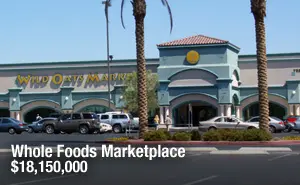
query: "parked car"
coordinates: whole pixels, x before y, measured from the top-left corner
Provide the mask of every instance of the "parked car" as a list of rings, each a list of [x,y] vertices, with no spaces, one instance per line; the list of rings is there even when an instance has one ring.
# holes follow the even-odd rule
[[[0,132],[8,132],[10,134],[20,134],[28,129],[27,124],[16,119],[8,117],[1,117],[0,120]]]
[[[271,133],[281,132],[285,130],[286,128],[283,120],[280,119],[276,117],[269,117],[269,128]],[[251,123],[259,124],[259,116],[256,116],[251,118],[246,122]]]
[[[289,116],[284,122],[286,129],[285,131],[288,132],[292,132],[290,131],[294,130],[295,124],[296,126],[296,121],[299,120],[300,116]]]
[[[294,120],[290,120],[293,125],[294,125],[293,130],[298,131],[300,134],[300,116],[296,116],[292,119]]]
[[[139,127],[139,125],[137,121],[133,120],[133,118],[131,114],[127,113],[111,112],[107,112],[109,113],[99,114],[98,113],[99,121],[102,123],[106,123],[112,126],[112,129],[114,133],[118,133],[125,132],[127,128],[134,129],[138,129]]]
[[[199,124],[199,130],[202,131],[207,131],[219,129],[259,129],[258,124],[251,123],[247,122],[244,122],[238,119],[239,118],[224,116],[217,116],[219,117],[215,117],[206,121],[200,121]]]
[[[44,118],[38,121],[32,122],[32,123],[28,125],[28,133],[34,133],[32,132],[36,133],[44,131],[43,130],[43,126],[45,121],[50,121],[58,119],[54,117],[50,117],[48,118]]]
[[[100,123],[100,133],[103,133],[112,132],[112,126],[110,124],[104,123]]]
[[[100,123],[96,114],[87,112],[88,113],[79,113],[65,114],[61,115],[58,119],[54,120],[48,120],[44,122],[43,127],[43,131],[49,134],[58,133],[64,132],[69,134],[74,132],[78,132],[82,134],[94,133],[95,131],[99,131],[100,127]]]

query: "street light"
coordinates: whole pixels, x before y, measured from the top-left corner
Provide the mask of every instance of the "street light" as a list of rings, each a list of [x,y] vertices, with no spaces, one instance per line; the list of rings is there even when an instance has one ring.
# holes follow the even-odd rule
[[[106,5],[105,6],[106,25],[107,42],[107,59],[108,75],[108,93],[109,99],[108,97],[109,103],[109,110],[111,110],[111,101],[110,84],[110,59],[111,61],[113,57],[109,55],[110,51],[109,53],[109,28],[108,13],[108,9],[111,5],[110,0],[105,0],[107,1],[102,1],[102,4]]]

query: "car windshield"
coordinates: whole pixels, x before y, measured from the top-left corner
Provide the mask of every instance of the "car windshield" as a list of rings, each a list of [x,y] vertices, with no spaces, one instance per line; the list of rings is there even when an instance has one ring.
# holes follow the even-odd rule
[[[282,121],[282,120],[276,117],[270,117],[273,119],[277,121]]]
[[[130,119],[133,119],[133,116],[129,113],[128,115]]]
[[[12,118],[10,118],[11,120],[17,123],[21,122],[20,121],[16,119]]]

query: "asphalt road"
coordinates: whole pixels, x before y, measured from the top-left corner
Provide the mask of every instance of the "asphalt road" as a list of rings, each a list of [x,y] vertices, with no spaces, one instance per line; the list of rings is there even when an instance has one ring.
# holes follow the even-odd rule
[[[27,133],[23,133],[19,135],[11,135],[7,133],[0,133],[0,148],[10,148],[11,144],[25,144],[38,145],[42,144],[47,145],[56,145],[57,143],[66,144],[70,144],[75,143],[73,144],[87,143],[97,141],[103,141],[109,138],[119,137],[126,136],[126,134],[117,134],[111,133],[101,134],[81,135],[77,133],[71,134],[56,134],[50,135],[42,133],[35,133],[31,134]],[[290,135],[296,135],[300,136],[299,132],[292,132],[290,133],[277,133],[272,135],[275,137],[282,137]],[[136,136],[137,138],[138,134],[136,133],[131,133],[132,136]]]
[[[120,159],[107,159],[99,157],[88,161],[89,167],[87,173],[81,174],[62,175],[52,174],[40,174],[35,176],[26,174],[13,174],[10,169],[11,156],[0,155],[1,171],[0,170],[1,185],[51,185],[55,184],[76,185],[97,185],[101,184],[110,185],[128,184],[135,185],[154,185],[161,184],[184,185],[261,185],[269,184],[276,185],[300,185],[300,180],[299,175],[300,154],[285,154],[263,155],[202,155],[190,154],[182,159],[156,159],[151,161],[144,159],[136,159],[132,158]]]

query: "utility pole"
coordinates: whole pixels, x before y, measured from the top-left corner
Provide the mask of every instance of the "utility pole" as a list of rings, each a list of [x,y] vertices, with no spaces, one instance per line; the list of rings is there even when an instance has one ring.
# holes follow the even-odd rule
[[[109,111],[111,111],[111,99],[110,82],[110,59],[109,42],[109,23],[108,14],[108,10],[111,5],[110,0],[107,0],[102,2],[102,4],[106,5],[105,6],[106,25],[107,42],[107,60],[108,76],[108,95],[109,107]],[[112,57],[111,55],[111,59],[112,61]]]

